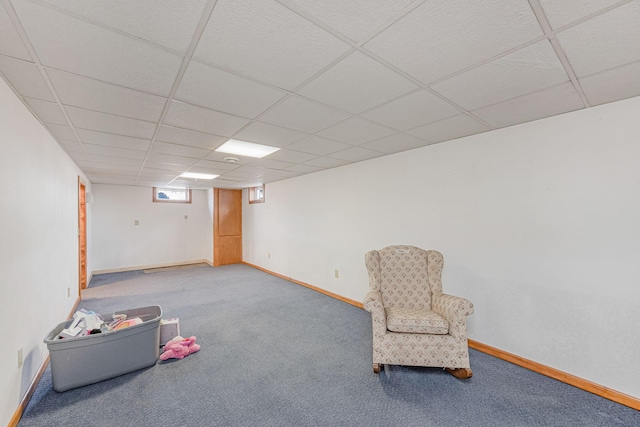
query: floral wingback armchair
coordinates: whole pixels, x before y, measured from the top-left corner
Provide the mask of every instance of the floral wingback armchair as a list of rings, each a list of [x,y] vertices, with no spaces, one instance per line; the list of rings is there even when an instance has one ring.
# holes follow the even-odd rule
[[[371,313],[373,334],[373,371],[379,373],[384,364],[435,367],[442,367],[458,378],[469,378],[471,375],[466,328],[466,316],[473,313],[473,304],[466,299],[444,294],[441,281],[443,254],[433,250],[424,250],[414,246],[399,245],[366,252],[365,261],[369,276],[370,292],[365,296],[364,308]]]

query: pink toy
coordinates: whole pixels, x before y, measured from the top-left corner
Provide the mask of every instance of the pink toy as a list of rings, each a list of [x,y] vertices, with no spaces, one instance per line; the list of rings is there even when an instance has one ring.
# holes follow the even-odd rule
[[[166,360],[170,358],[181,359],[190,354],[200,350],[200,345],[195,343],[197,337],[193,336],[188,338],[184,338],[180,336],[176,336],[165,344],[164,351],[160,356],[160,360]]]

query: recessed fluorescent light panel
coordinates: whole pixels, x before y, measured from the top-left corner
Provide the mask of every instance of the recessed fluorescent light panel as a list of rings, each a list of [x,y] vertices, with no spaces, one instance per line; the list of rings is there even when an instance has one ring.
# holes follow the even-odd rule
[[[214,151],[244,156],[258,158],[262,158],[279,150],[280,148],[238,140],[230,139]]]
[[[207,180],[211,180],[218,177],[219,175],[200,173],[189,172],[185,172],[179,175],[183,178],[200,179]]]

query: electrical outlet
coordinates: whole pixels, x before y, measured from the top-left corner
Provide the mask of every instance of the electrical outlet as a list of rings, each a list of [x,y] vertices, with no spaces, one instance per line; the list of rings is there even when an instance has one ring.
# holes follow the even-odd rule
[[[67,291],[67,297],[70,298],[71,296],[70,286],[69,288],[68,286]]]
[[[339,278],[339,271],[337,268],[334,272],[334,276],[335,278]]]
[[[270,253],[268,253],[268,259],[270,259]]]
[[[22,347],[18,349],[18,368],[22,367],[23,363],[23,349]]]

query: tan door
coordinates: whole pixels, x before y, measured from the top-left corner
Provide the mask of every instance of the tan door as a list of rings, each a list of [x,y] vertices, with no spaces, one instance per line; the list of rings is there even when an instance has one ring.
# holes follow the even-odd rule
[[[79,178],[78,182],[79,186],[78,221],[79,267],[79,289],[85,289],[87,286],[87,270],[86,225],[86,184]]]
[[[231,190],[214,188],[214,266],[242,263],[242,190]]]

